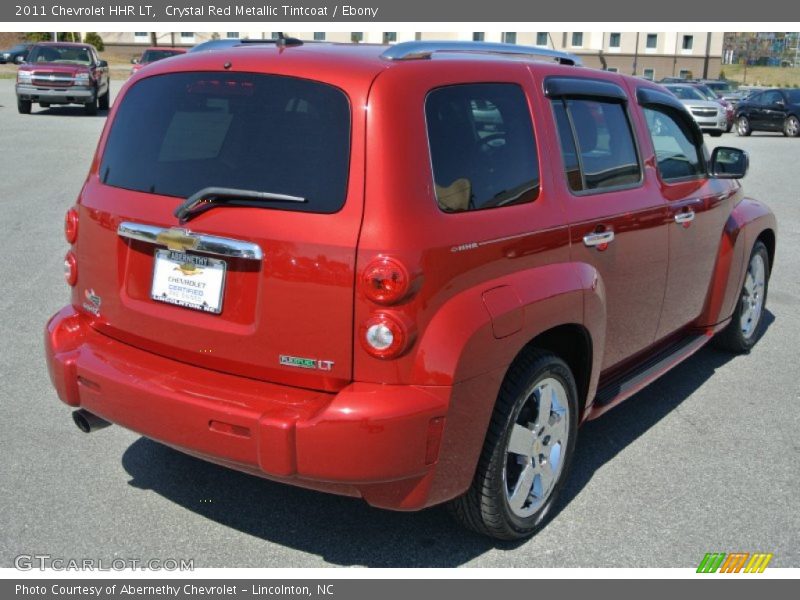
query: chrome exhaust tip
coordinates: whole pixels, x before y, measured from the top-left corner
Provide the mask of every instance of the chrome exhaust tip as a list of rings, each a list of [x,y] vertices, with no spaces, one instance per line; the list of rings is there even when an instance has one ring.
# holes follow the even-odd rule
[[[89,433],[109,426],[111,423],[84,409],[78,409],[73,412],[72,415],[73,420],[78,428],[85,433]]]

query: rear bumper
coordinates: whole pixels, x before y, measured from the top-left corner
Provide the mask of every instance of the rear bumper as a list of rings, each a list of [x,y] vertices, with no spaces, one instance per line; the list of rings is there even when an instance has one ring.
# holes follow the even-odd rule
[[[72,407],[81,407],[109,421],[186,452],[223,465],[276,480],[330,492],[362,497],[372,505],[399,510],[412,510],[427,507],[452,387],[390,386],[354,382],[335,395],[269,383],[195,367],[126,345],[95,331],[89,317],[66,306],[49,321],[45,331],[45,349],[50,376],[61,400]]]
[[[95,92],[94,88],[72,86],[64,88],[45,88],[28,85],[17,84],[16,89],[16,93],[19,100],[29,100],[33,102],[44,102],[54,104],[69,104],[73,103],[78,104],[89,102],[95,98]]]

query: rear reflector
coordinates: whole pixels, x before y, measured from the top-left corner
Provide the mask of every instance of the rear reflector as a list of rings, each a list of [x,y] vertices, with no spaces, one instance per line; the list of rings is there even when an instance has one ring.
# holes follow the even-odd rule
[[[438,458],[444,428],[445,418],[443,417],[435,417],[429,421],[427,439],[425,464],[430,465],[436,462]]]

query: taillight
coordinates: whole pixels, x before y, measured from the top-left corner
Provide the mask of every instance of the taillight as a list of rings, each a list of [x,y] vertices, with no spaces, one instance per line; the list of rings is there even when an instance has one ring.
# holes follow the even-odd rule
[[[68,285],[73,286],[76,284],[78,275],[77,266],[77,260],[73,252],[69,251],[66,255],[64,261],[64,276]]]
[[[74,244],[77,239],[78,229],[78,213],[74,208],[70,208],[67,212],[65,216],[64,230],[66,241],[70,244]]]
[[[388,313],[378,313],[373,315],[361,326],[360,337],[364,348],[372,355],[378,358],[388,359],[399,356],[407,347],[411,337],[408,326],[397,317]]]
[[[364,270],[361,277],[362,288],[366,297],[370,300],[379,304],[388,305],[396,303],[403,299],[409,292],[410,280],[408,272],[404,266],[396,260],[385,257],[378,257],[369,263]]]

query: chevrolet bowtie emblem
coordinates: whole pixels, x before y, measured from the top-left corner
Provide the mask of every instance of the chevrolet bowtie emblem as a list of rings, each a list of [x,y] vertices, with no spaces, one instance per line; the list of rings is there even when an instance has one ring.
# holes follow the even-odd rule
[[[198,239],[186,230],[178,228],[173,228],[160,232],[156,238],[157,243],[164,245],[169,249],[175,251],[183,251],[195,249],[198,244]]]

